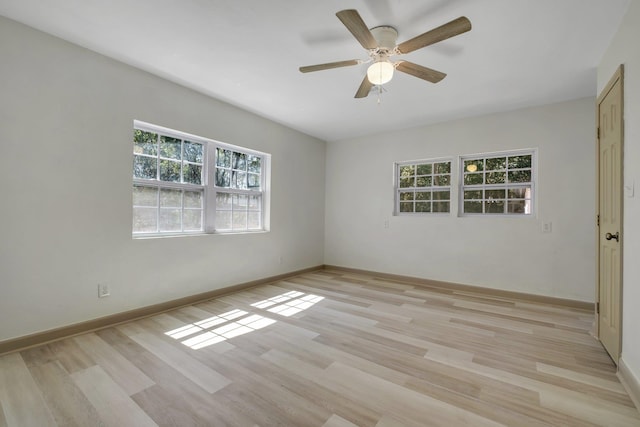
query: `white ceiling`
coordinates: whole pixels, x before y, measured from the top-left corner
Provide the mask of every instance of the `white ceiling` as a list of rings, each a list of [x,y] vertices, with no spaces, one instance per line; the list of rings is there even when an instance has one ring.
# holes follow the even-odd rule
[[[631,0],[246,0],[0,0],[0,14],[230,103],[316,137],[330,141],[493,112],[596,95],[596,68]],[[365,73],[366,65],[301,74],[297,67],[348,59],[367,59],[365,51],[335,16],[337,10],[356,8],[368,26],[391,25],[399,29],[398,43],[459,17],[467,16],[474,26],[470,32],[406,55],[405,59],[449,74],[443,81],[435,85],[399,72],[388,85],[379,105],[376,96],[354,100],[355,93]]]

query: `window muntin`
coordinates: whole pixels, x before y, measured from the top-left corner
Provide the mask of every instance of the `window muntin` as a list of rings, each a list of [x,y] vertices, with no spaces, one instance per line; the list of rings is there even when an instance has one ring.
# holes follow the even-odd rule
[[[514,152],[462,157],[461,162],[461,195],[460,212],[465,215],[485,214],[524,215],[531,215],[533,207],[534,171],[535,154],[532,150],[524,152]]]
[[[451,160],[425,160],[421,161],[404,162],[396,164],[396,172],[395,176],[396,186],[396,203],[395,210],[396,214],[450,213],[451,183]]]
[[[266,171],[269,155],[136,121],[134,125],[133,148],[133,237],[161,235],[189,234],[211,232],[234,232],[261,231],[266,229],[264,218]]]

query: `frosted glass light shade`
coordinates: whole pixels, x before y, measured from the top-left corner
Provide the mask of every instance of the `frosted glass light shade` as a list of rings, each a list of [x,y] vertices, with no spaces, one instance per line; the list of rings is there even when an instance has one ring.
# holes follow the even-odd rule
[[[388,82],[392,79],[394,70],[393,64],[387,61],[380,61],[375,63],[368,67],[367,74],[368,80],[375,85],[380,85],[384,84]]]

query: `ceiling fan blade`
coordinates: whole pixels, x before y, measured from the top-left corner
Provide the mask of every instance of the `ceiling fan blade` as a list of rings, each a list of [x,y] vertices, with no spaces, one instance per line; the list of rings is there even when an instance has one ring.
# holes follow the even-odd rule
[[[472,28],[471,23],[467,17],[461,17],[404,42],[398,45],[397,49],[400,53],[405,54],[430,45],[458,35],[468,31]]]
[[[410,62],[406,61],[400,61],[396,67],[396,70],[403,72],[427,81],[434,83],[441,81],[447,74]]]
[[[340,61],[322,64],[307,66],[299,67],[299,71],[303,73],[318,71],[349,66],[357,65],[361,62],[358,60],[348,60],[344,61]]]
[[[367,97],[370,92],[373,85],[369,80],[367,76],[368,75],[365,75],[363,80],[355,95],[355,98],[363,98]]]
[[[359,14],[354,8],[337,12],[336,15],[358,41],[365,49],[373,49],[377,48],[378,43]]]

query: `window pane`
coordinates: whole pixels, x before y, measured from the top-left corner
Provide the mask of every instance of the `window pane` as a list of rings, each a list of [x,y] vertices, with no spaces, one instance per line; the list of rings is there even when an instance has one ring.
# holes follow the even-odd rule
[[[464,185],[476,185],[483,184],[483,174],[481,173],[468,173],[464,175]]]
[[[497,200],[493,201],[485,201],[485,213],[497,213],[501,214],[505,212],[505,201],[503,200]]]
[[[184,231],[202,231],[202,209],[188,209],[184,211],[183,217],[184,227]]]
[[[464,191],[464,199],[467,200],[475,200],[482,199],[482,191],[480,190],[473,190],[469,191]]]
[[[248,156],[247,158],[248,166],[247,168],[249,172],[260,174],[261,172],[261,158],[257,156]]]
[[[405,201],[413,200],[414,198],[414,193],[412,192],[400,192],[400,200]]]
[[[517,188],[513,189],[509,189],[508,193],[508,197],[511,199],[523,199],[525,198],[527,193],[527,189],[525,188]]]
[[[436,174],[447,174],[451,172],[451,167],[450,162],[443,162],[441,163],[435,163],[433,166],[433,173]]]
[[[261,227],[261,216],[260,212],[249,212],[248,215],[248,229],[253,229],[251,230],[260,229]]]
[[[431,198],[431,192],[416,192],[415,195],[415,199],[418,200],[430,200]]]
[[[532,168],[532,155],[522,155],[520,156],[511,156],[508,161],[509,169],[524,168]]]
[[[196,143],[188,141],[184,141],[184,156],[183,160],[190,162],[202,164],[203,160],[203,145],[199,143]]]
[[[401,202],[400,205],[400,212],[413,212],[413,202]]]
[[[250,189],[254,189],[259,190],[261,185],[260,184],[260,175],[254,174],[248,174],[247,177],[247,188]]]
[[[505,176],[506,176],[505,172],[490,172],[486,174],[486,184],[500,184],[505,183]]]
[[[242,170],[242,171],[246,171],[247,166],[246,159],[246,155],[243,153],[233,152],[233,169]]]
[[[160,180],[170,182],[180,182],[181,163],[179,162],[168,160],[160,160]]]
[[[261,210],[261,196],[249,196],[249,202],[248,209],[251,210],[257,210],[257,211]]]
[[[216,165],[220,167],[229,168],[231,168],[231,162],[232,152],[229,150],[225,150],[221,148],[217,148],[216,151]]]
[[[406,165],[400,167],[400,176],[401,178],[405,178],[410,177],[415,175],[415,165]]]
[[[216,198],[216,209],[219,209],[230,210],[232,206],[232,195],[228,193],[217,193]]]
[[[234,194],[233,197],[233,210],[246,210],[248,205],[248,196],[246,195],[242,195]]]
[[[486,169],[487,171],[496,170],[502,170],[506,169],[506,157],[501,157],[499,158],[492,158],[486,159]]]
[[[216,171],[216,181],[215,185],[219,187],[229,188],[231,185],[231,176],[230,171],[225,169],[217,168]]]
[[[159,229],[166,232],[171,231],[182,231],[181,222],[181,209],[162,209],[161,207],[159,217]]]
[[[133,207],[133,232],[157,232],[157,208]]]
[[[157,179],[157,159],[150,157],[146,157],[134,155],[133,174],[134,178],[151,179]]]
[[[450,200],[450,191],[434,191],[432,196],[433,200]]]
[[[428,175],[432,174],[432,165],[430,164],[420,164],[422,165],[417,165],[417,175]]]
[[[135,186],[133,188],[133,206],[139,206],[158,207],[158,189],[153,187]]]
[[[196,191],[184,191],[184,208],[202,208],[202,192]]]
[[[432,177],[428,176],[424,176],[422,177],[418,177],[416,180],[416,187],[430,187],[432,184]]]
[[[467,172],[473,173],[474,172],[479,172],[483,171],[484,167],[484,163],[482,159],[477,160],[475,159],[473,160],[465,160],[464,163],[464,171]]]
[[[202,166],[188,163],[183,163],[183,182],[192,184],[196,184],[198,185],[202,184]]]
[[[527,213],[525,209],[527,201],[523,200],[510,200],[508,203],[508,213],[524,214]]]
[[[414,187],[415,185],[415,178],[413,177],[408,177],[404,178],[401,178],[400,181],[400,187],[403,188],[407,188]]]
[[[247,175],[245,172],[241,172],[233,170],[232,175],[232,188],[241,189],[247,189]]]
[[[160,141],[160,156],[163,157],[180,160],[181,158],[181,141],[182,140],[165,136],[161,136]]]
[[[247,228],[247,212],[243,211],[238,212],[234,211],[232,215],[233,215],[233,220],[232,229],[235,230],[246,230]]]
[[[482,213],[482,202],[480,201],[465,201],[464,204],[464,213]]]
[[[157,134],[134,129],[134,154],[145,154],[155,156],[157,155]]]
[[[505,191],[506,190],[503,189],[499,190],[485,190],[485,198],[488,199],[504,199],[505,197]]]
[[[165,189],[161,189],[160,194],[160,207],[171,207],[182,208],[182,190]]]
[[[216,211],[216,221],[215,226],[216,230],[231,230],[231,219],[232,211]]]
[[[434,186],[449,186],[450,184],[450,175],[444,175],[440,176],[435,176],[433,180],[434,184]]]
[[[442,201],[438,202],[433,201],[433,212],[444,213],[448,213],[450,210],[450,204],[447,200],[447,202]]]
[[[509,171],[508,173],[509,183],[531,182],[531,170],[520,170],[518,171]]]
[[[467,159],[463,161],[462,180],[463,202],[460,209],[464,213],[493,214],[531,214],[533,189],[531,182],[533,175],[532,167],[533,159],[533,154],[511,154],[506,153],[497,157],[492,156],[484,159]],[[484,167],[484,174],[480,173]]]
[[[431,212],[431,203],[429,202],[417,202],[415,206],[416,212]]]

